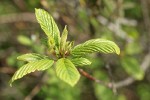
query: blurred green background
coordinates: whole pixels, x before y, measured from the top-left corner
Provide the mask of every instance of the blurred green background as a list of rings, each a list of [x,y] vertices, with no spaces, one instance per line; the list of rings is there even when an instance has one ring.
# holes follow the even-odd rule
[[[150,39],[150,5],[150,0],[0,0],[0,100],[150,100]],[[69,35],[68,40],[76,40],[75,44],[78,44],[90,39],[95,38],[104,38],[113,41],[118,44],[121,50],[121,55],[107,54],[93,54],[88,56],[92,62],[91,66],[85,66],[81,68],[87,72],[94,77],[104,82],[113,84],[113,89],[110,89],[83,76],[80,79],[80,80],[75,87],[71,87],[67,84],[57,78],[53,69],[49,69],[44,75],[42,72],[34,72],[15,82],[11,88],[8,83],[15,71],[25,63],[16,60],[16,56],[26,53],[34,52],[37,53],[44,54],[46,49],[43,42],[45,35],[41,29],[35,18],[34,12],[34,8],[41,8],[46,10],[53,16],[57,23],[61,31],[61,33],[65,25],[68,25]]]

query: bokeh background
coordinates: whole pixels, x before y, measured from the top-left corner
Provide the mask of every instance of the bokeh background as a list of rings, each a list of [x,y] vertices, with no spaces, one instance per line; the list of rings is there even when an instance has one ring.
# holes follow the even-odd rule
[[[150,0],[0,0],[0,100],[150,100],[150,31]],[[68,26],[69,34],[68,40],[74,40],[76,45],[90,39],[97,38],[102,38],[114,41],[120,47],[121,51],[121,55],[109,54],[94,54],[86,56],[93,62],[90,66],[85,66],[81,68],[97,79],[101,80],[107,84],[113,84],[113,88],[111,89],[99,83],[94,82],[86,77],[82,76],[80,80],[75,87],[71,87],[57,78],[53,69],[50,69],[46,72],[34,72],[15,82],[11,88],[9,85],[9,81],[16,70],[24,64],[24,62],[18,61],[16,59],[17,56],[26,53],[34,52],[37,53],[44,54],[46,49],[43,42],[45,35],[41,29],[35,18],[34,11],[35,8],[41,8],[46,10],[53,16],[57,23],[59,27],[61,32],[66,24]]]

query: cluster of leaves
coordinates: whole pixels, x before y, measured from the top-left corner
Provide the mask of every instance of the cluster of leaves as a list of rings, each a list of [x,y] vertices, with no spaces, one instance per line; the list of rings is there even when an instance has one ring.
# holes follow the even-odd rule
[[[47,39],[48,51],[56,57],[52,57],[49,55],[46,56],[44,55],[33,53],[24,54],[16,58],[19,60],[22,60],[28,62],[28,63],[24,65],[18,70],[15,73],[10,81],[10,85],[16,80],[21,78],[27,74],[28,74],[37,70],[38,71],[46,70],[47,69],[51,67],[56,63],[54,67],[56,74],[59,78],[72,86],[74,86],[78,81],[80,77],[80,75],[76,67],[74,66],[81,66],[90,65],[91,63],[85,56],[88,54],[96,52],[109,53],[114,53],[119,54],[120,52],[120,50],[118,46],[113,42],[108,40],[102,39],[93,39],[89,40],[84,43],[74,46],[74,42],[67,41],[67,36],[68,34],[67,27],[66,25],[62,33],[61,38],[60,36],[60,32],[57,25],[52,17],[45,10],[39,9],[35,9],[35,12],[37,20],[41,27],[45,33],[47,37]]]

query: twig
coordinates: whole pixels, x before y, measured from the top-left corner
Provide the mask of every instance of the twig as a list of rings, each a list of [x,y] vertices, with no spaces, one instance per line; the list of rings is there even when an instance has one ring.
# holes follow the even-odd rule
[[[84,76],[93,81],[95,81],[95,82],[105,86],[109,88],[113,89],[114,94],[116,91],[116,89],[130,85],[136,81],[134,78],[130,77],[127,78],[121,81],[117,82],[112,82],[106,83],[101,80],[97,79],[96,78],[92,76],[88,73],[82,69],[81,68],[77,69],[79,70],[80,74]],[[150,51],[144,58],[144,59],[141,65],[140,66],[143,71],[145,71],[149,68],[150,64]]]
[[[47,74],[46,73],[42,73],[41,77],[40,78],[38,83],[37,84],[32,90],[29,95],[26,96],[24,100],[32,100],[32,99],[40,90],[42,86],[45,82],[46,79],[47,81]]]
[[[131,78],[133,77],[129,77],[125,79],[116,83],[114,83],[114,85],[117,89],[123,87],[130,85],[135,82],[135,79]]]
[[[85,71],[83,69],[79,68],[78,71],[79,69],[80,74],[84,76],[93,81],[95,81],[95,82],[105,86],[109,88],[112,88],[112,83],[106,83],[101,80],[95,78]]]
[[[114,82],[112,72],[110,67],[109,64],[106,64],[106,68],[108,69],[108,73],[110,78],[110,81],[112,85],[112,89],[114,94],[118,93],[117,92],[117,90],[115,86],[114,87]]]
[[[121,25],[124,24],[126,25],[127,24],[131,26],[136,26],[137,24],[137,23],[135,20],[131,20],[123,18],[119,18],[114,21],[115,22],[109,22],[109,20],[102,16],[98,16],[97,19],[103,26],[105,26],[110,30],[117,36],[127,41],[128,42],[134,41],[133,40],[133,39],[127,35],[127,33],[123,30],[122,29]]]
[[[134,78],[130,77],[127,78],[121,81],[114,83],[115,88],[119,88],[124,87],[130,85],[136,81]],[[143,71],[145,71],[149,68],[150,64],[150,51],[144,58],[144,59],[141,65],[140,66]]]
[[[33,97],[40,91],[42,84],[43,83],[38,83],[32,90],[29,95],[26,96],[24,100],[32,100]]]

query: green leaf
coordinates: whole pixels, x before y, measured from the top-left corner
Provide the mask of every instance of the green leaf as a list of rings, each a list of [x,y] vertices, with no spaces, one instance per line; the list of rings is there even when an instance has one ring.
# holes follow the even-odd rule
[[[67,26],[65,26],[65,27],[62,34],[61,38],[60,47],[61,51],[64,51],[65,49],[66,42],[68,33],[67,28]]]
[[[128,57],[124,57],[121,61],[122,66],[128,74],[132,76],[133,77],[138,80],[142,80],[144,76],[144,71],[140,68],[140,64],[138,62],[135,58]]]
[[[34,53],[27,53],[29,54],[24,54],[20,56],[17,57],[18,60],[21,60],[29,62],[35,61],[43,59],[48,58],[48,56],[46,56]]]
[[[150,88],[149,83],[145,82],[140,82],[142,83],[138,84],[136,88],[137,88],[137,95],[139,96],[140,100],[150,100],[150,94],[149,96],[150,90]]]
[[[131,42],[127,44],[126,45],[126,49],[125,47],[126,54],[130,55],[139,54],[142,50],[140,44],[141,43],[135,42]],[[135,50],[135,48],[136,48],[136,49]]]
[[[56,63],[56,73],[59,78],[72,86],[74,86],[78,81],[80,77],[80,75],[78,71],[75,67],[73,63],[68,59],[64,58],[59,59]]]
[[[30,62],[21,67],[19,70],[17,70],[10,81],[10,86],[12,86],[12,82],[14,82],[16,80],[21,78],[27,74],[32,73],[30,72],[35,72],[36,70],[39,71],[45,70],[52,66],[54,62],[53,60],[43,59],[41,60]]]
[[[71,59],[71,62],[76,66],[81,66],[90,65],[91,63],[88,59],[84,58],[73,58],[75,59]]]
[[[113,42],[108,40],[102,39],[94,39],[87,41],[84,43],[78,45],[73,48],[72,53],[71,51],[72,56],[76,57],[80,57],[87,54],[95,52],[109,53],[113,53],[120,54],[120,50],[118,46]]]
[[[31,46],[32,45],[32,41],[30,40],[31,39],[23,35],[19,35],[17,38],[18,41],[22,44],[27,46]]]
[[[57,25],[51,15],[47,14],[49,13],[42,9],[35,9],[36,18],[41,27],[48,37],[48,38],[53,37],[53,38],[55,41],[56,46],[59,46],[60,40],[60,33]],[[51,38],[50,40],[52,40]]]

